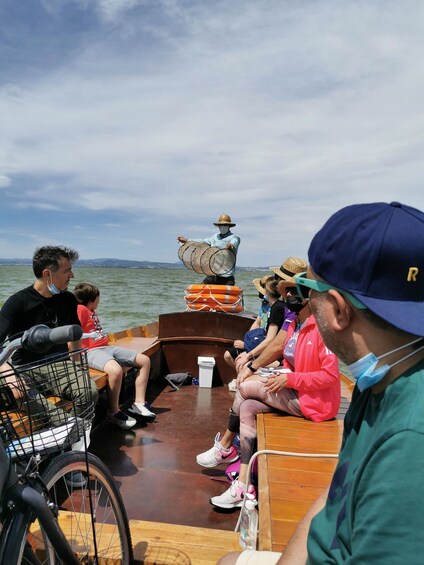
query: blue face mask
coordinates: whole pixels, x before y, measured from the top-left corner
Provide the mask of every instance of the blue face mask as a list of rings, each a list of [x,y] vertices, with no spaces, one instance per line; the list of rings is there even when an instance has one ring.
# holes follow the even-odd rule
[[[388,363],[376,368],[380,359],[405,348],[424,339],[420,337],[402,346],[388,352],[378,357],[373,353],[371,352],[362,358],[348,366],[350,372],[352,376],[357,382],[357,386],[361,392],[373,386],[382,380],[392,367],[405,360],[423,349],[424,349],[424,346],[417,349],[390,365]]]
[[[51,279],[51,282],[47,284],[47,287],[49,291],[52,295],[56,295],[60,293],[61,292],[55,285]],[[50,275],[51,277],[51,272]]]

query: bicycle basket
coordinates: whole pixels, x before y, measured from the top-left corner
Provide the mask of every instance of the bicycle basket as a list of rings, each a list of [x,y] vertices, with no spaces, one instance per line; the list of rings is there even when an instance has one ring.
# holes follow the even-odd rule
[[[82,437],[86,430],[90,429],[94,413],[93,382],[90,377],[85,349],[70,354],[65,353],[45,358],[39,362],[7,369],[0,373],[0,437],[9,456],[14,459],[27,460],[30,456],[38,454],[42,457],[69,448]]]

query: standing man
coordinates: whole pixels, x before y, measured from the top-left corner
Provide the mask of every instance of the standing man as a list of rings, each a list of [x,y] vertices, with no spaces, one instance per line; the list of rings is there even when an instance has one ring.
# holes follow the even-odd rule
[[[44,324],[51,328],[72,324],[80,325],[77,313],[77,301],[73,293],[67,290],[70,281],[74,276],[72,269],[73,264],[78,258],[78,253],[71,248],[46,246],[37,248],[33,256],[33,271],[36,279],[32,285],[14,294],[6,300],[0,312],[0,344],[8,337],[13,337],[38,324]],[[69,387],[69,383],[51,383],[52,393],[75,402],[77,412],[83,412],[87,405],[97,401],[98,393],[95,383],[90,378],[91,388],[91,399],[86,398],[79,386],[75,386],[75,390]],[[47,353],[37,353],[20,348],[13,356],[13,364],[18,365],[40,361]],[[67,344],[55,345],[48,351],[47,355],[68,352]],[[74,350],[81,347],[81,341],[69,343],[69,349]],[[39,370],[40,384],[45,384],[45,377],[42,366]]]
[[[205,243],[212,247],[215,247],[221,249],[227,249],[233,252],[236,259],[237,252],[240,242],[240,237],[231,232],[230,228],[235,226],[236,224],[232,222],[231,217],[226,214],[221,214],[218,219],[214,224],[219,229],[219,233],[217,233],[208,238],[201,240],[192,240]],[[221,276],[217,275],[211,276],[207,276],[202,282],[206,284],[231,285],[235,285],[235,259],[234,261],[234,265],[228,272]],[[182,236],[178,236],[177,239],[182,244],[187,243],[188,239]]]
[[[350,407],[345,417],[344,435],[338,463],[328,492],[321,496],[305,517],[278,561],[263,561],[273,554],[256,552],[249,563],[314,564],[364,563],[371,565],[421,562],[424,551],[424,483],[423,479],[424,457],[424,212],[395,202],[352,205],[342,209],[331,217],[314,238],[309,249],[310,268],[306,274],[296,276],[299,291],[307,297],[325,343],[348,366],[356,383]],[[234,554],[225,558],[219,563],[245,563]]]

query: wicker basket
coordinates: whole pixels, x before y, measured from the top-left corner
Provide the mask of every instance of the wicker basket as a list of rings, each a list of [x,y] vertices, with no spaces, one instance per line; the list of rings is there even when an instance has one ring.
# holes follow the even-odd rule
[[[93,385],[89,373],[85,349],[71,354],[66,353],[45,358],[40,362],[6,369],[0,372],[0,434],[7,453],[15,460],[27,460],[30,456],[38,454],[42,457],[68,449],[79,440],[90,427],[94,414]]]

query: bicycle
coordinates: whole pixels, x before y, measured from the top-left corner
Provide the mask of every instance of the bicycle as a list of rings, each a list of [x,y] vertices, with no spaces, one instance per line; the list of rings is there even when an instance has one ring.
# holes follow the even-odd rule
[[[94,414],[94,404],[90,398],[90,379],[85,350],[51,356],[33,364],[16,367],[5,364],[19,347],[43,353],[54,344],[77,340],[82,337],[82,329],[78,325],[55,328],[39,325],[25,332],[22,337],[12,340],[0,354],[0,565],[12,565],[26,563],[34,565],[67,563],[71,565],[81,563],[97,564],[105,562],[128,564],[134,563],[128,520],[122,498],[110,472],[101,460],[87,451],[87,438]],[[68,398],[56,398],[58,385],[68,393]],[[71,451],[77,443],[85,446],[85,451]],[[75,484],[75,471],[81,479]]]

